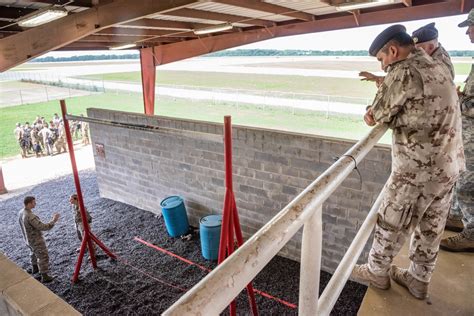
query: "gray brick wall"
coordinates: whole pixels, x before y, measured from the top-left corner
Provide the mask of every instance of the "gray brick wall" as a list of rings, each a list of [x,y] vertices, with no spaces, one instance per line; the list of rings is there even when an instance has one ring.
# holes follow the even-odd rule
[[[159,203],[165,196],[180,195],[185,199],[190,223],[197,226],[200,217],[221,212],[224,196],[224,148],[222,142],[201,139],[191,134],[154,132],[95,124],[90,124],[93,145],[98,142],[104,145],[105,159],[95,154],[96,169],[101,196],[126,203],[159,214]],[[234,190],[243,232],[246,238],[254,233],[274,216],[308,185],[332,164],[335,156],[340,156],[353,145],[353,141],[250,127],[233,126],[233,170]],[[333,272],[351,242],[390,173],[391,158],[389,146],[376,146],[359,166],[362,182],[355,170],[323,205],[323,236],[324,240],[322,264],[324,271]],[[97,109],[88,109],[89,117],[139,124],[222,135],[223,128],[222,124],[171,118]],[[300,231],[282,250],[280,255],[299,261],[301,238]],[[366,258],[367,246],[361,258]]]

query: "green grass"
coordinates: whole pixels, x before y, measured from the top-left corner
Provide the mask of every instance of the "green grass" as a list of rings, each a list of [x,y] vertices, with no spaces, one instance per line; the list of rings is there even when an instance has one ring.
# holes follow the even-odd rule
[[[156,75],[156,85],[180,85],[213,88],[226,88],[252,90],[262,90],[272,92],[277,91],[297,93],[304,93],[328,95],[343,95],[348,97],[369,98],[374,96],[376,92],[375,84],[368,82],[363,82],[357,79],[313,77],[292,76],[282,75],[275,76],[271,75],[248,74],[180,71],[158,71]],[[80,78],[110,81],[121,81],[141,83],[141,76],[140,72],[125,72],[123,73],[115,73],[83,76]]]
[[[471,68],[471,64],[467,63],[454,63],[453,66],[454,66],[455,74],[458,75],[468,75],[470,72]]]
[[[162,97],[157,100],[155,112],[158,115],[215,122],[222,122],[225,115],[231,115],[234,124],[260,127],[351,139],[359,139],[370,130],[363,122],[361,117],[345,115],[332,115],[327,118],[324,113],[305,111],[292,111],[288,109],[275,108],[267,107],[263,108],[252,105],[243,105],[237,106],[227,103],[220,103],[214,104],[204,101],[192,102],[188,100]],[[60,113],[59,101],[45,102],[4,108],[0,109],[0,139],[1,149],[0,154],[1,158],[17,155],[19,150],[13,135],[13,130],[16,122],[32,122],[37,115],[43,116],[49,120],[54,113]],[[107,93],[67,99],[68,112],[72,114],[86,114],[86,109],[92,107],[142,113],[144,108],[141,94],[118,94]],[[390,140],[389,135],[385,135],[383,142],[387,144]]]

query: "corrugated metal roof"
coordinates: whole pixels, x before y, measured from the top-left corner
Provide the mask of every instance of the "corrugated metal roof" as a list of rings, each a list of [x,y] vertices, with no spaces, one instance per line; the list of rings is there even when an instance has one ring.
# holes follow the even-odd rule
[[[195,18],[182,17],[178,16],[164,15],[158,14],[153,16],[152,17],[152,18],[160,20],[172,21],[185,22],[194,23],[213,24],[217,25],[227,21],[219,21],[203,19]],[[246,27],[251,26],[251,25],[243,23],[232,23],[234,26],[239,27]]]
[[[249,9],[234,6],[225,4],[208,2],[204,3],[197,3],[189,6],[189,8],[220,13],[229,14],[246,17],[255,18],[259,18],[276,22],[291,20],[293,19],[285,16],[273,14],[267,12]]]
[[[287,0],[263,0],[265,2],[285,7],[298,11],[309,13],[315,15],[321,15],[336,12],[335,7],[328,4],[320,1],[304,0],[295,1]]]

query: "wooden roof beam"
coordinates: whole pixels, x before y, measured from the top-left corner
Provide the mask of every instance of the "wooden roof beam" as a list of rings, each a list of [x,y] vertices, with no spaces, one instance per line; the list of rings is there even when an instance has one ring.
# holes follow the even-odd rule
[[[211,26],[214,24],[209,24],[189,22],[171,21],[165,20],[151,19],[145,18],[128,23],[119,25],[122,27],[133,28],[148,28],[170,30],[183,30],[190,31],[197,28],[202,28]]]
[[[138,37],[155,36],[162,36],[183,37],[197,37],[193,32],[187,31],[160,30],[152,29],[130,28],[118,27],[111,27],[94,34],[99,35],[111,35],[134,36]]]
[[[19,64],[48,52],[69,44],[103,29],[109,27],[119,24],[125,23],[178,8],[181,8],[193,3],[199,2],[199,0],[183,0],[165,1],[143,0],[122,0],[95,7],[76,13],[37,27],[32,28],[20,33],[0,39],[0,72],[5,71]]]
[[[234,6],[249,9],[261,11],[266,12],[272,14],[286,16],[291,18],[300,20],[305,21],[311,21],[316,18],[311,14],[299,11],[294,10],[289,8],[261,1],[249,0],[212,0],[212,2],[220,3]]]
[[[272,21],[261,19],[256,19],[243,16],[234,15],[200,10],[185,8],[174,10],[164,13],[165,15],[185,17],[192,18],[209,20],[225,22],[236,23],[240,22],[241,23],[259,26],[266,27],[270,27],[276,24]]]

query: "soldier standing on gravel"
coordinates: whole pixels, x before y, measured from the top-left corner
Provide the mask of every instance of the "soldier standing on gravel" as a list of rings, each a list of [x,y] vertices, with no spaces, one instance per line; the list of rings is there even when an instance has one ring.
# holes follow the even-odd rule
[[[474,252],[474,65],[472,65],[470,73],[468,77],[463,92],[458,88],[458,93],[460,101],[462,117],[464,152],[466,159],[466,165],[467,169],[460,177],[456,184],[454,195],[453,204],[446,225],[446,229],[462,232],[454,236],[442,240],[440,245],[442,249],[449,251],[460,252]],[[469,13],[468,19],[457,26],[462,27],[469,26],[466,34],[470,37],[471,43],[474,43],[474,8]]]
[[[80,211],[78,199],[77,194],[71,194],[69,202],[70,202],[72,211],[73,211],[74,217],[75,226],[77,235],[79,240],[82,241],[84,233],[84,229],[82,221],[82,216]],[[88,224],[92,222],[92,218],[86,208],[85,212]]]
[[[369,50],[371,55],[377,57],[387,74],[379,88],[372,105],[364,116],[365,122],[370,126],[380,123],[386,124],[393,130],[392,141],[392,172],[383,190],[383,199],[378,214],[374,237],[367,264],[356,266],[352,273],[353,279],[362,283],[368,283],[380,289],[390,289],[390,277],[396,282],[408,289],[411,294],[418,299],[425,299],[428,294],[428,286],[435,267],[440,242],[450,205],[454,184],[465,165],[461,134],[461,114],[454,84],[449,74],[441,64],[435,61],[419,48],[415,48],[413,41],[403,25],[393,25],[385,30],[376,37]],[[412,235],[409,256],[411,262],[408,269],[403,269],[391,264],[407,237]]]
[[[53,219],[48,223],[44,223],[31,211],[36,205],[35,197],[31,196],[27,196],[24,200],[24,208],[19,213],[19,222],[24,240],[26,244],[29,248],[33,274],[39,272],[41,273],[41,281],[44,283],[51,282],[54,278],[48,275],[49,269],[49,256],[45,241],[42,235],[42,231],[46,231],[52,229],[59,218],[59,214],[54,214]]]

